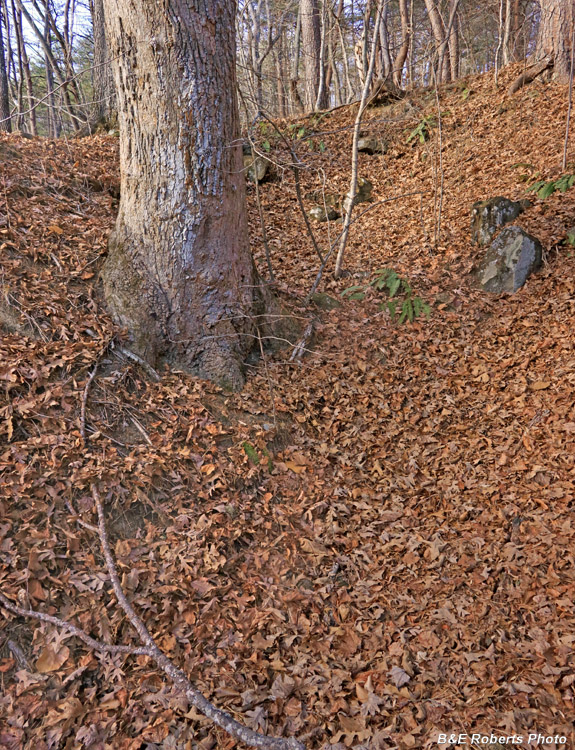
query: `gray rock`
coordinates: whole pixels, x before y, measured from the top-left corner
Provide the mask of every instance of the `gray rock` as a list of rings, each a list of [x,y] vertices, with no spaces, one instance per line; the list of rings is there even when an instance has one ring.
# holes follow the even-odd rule
[[[327,193],[320,189],[305,193],[305,198],[312,201],[321,206],[325,205],[333,208],[339,211],[342,201],[342,195],[337,193]]]
[[[359,177],[357,184],[357,190],[356,195],[354,201],[354,205],[364,202],[370,202],[372,199],[373,184],[369,180],[365,178]]]
[[[328,311],[333,309],[342,308],[342,303],[338,300],[332,297],[326,293],[321,292],[317,292],[310,295],[310,300],[320,309]]]
[[[264,157],[259,155],[254,155],[250,147],[244,145],[243,150],[243,165],[248,179],[252,182],[261,182],[266,177],[270,165],[270,161]]]
[[[486,291],[496,293],[508,292],[513,293],[523,286],[528,277],[541,266],[542,258],[542,247],[540,242],[515,224],[503,229],[498,236],[492,243],[476,274],[480,286]]]
[[[502,226],[516,219],[525,209],[531,205],[529,201],[524,200],[515,202],[503,197],[496,197],[485,201],[475,203],[472,208],[472,223],[471,230],[473,242],[483,246],[489,244],[498,229]]]
[[[358,141],[358,151],[366,153],[370,155],[379,154],[385,154],[388,149],[388,145],[386,141],[375,136],[368,136],[360,137]]]
[[[308,213],[309,217],[316,221],[321,222],[338,219],[340,215],[333,207],[327,206],[326,207],[320,206],[315,206],[310,209]]]

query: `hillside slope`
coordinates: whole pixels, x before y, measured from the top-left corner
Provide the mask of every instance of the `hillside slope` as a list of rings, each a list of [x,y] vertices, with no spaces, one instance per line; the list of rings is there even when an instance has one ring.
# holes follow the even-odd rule
[[[386,156],[360,156],[360,174],[372,180],[377,200],[408,196],[372,207],[353,227],[346,258],[349,276],[336,282],[327,273],[321,288],[335,297],[352,285],[366,285],[380,267],[394,268],[431,307],[431,316],[398,326],[374,291],[331,312],[312,311],[303,302],[319,264],[299,213],[287,150],[272,130],[257,134],[279,164],[277,178],[261,186],[262,205],[278,288],[299,315],[320,317],[312,350],[296,365],[285,350],[255,365],[243,393],[231,395],[175,372],[155,383],[139,365],[120,356],[121,338],[104,311],[97,279],[117,201],[116,141],[104,137],[62,143],[1,136],[0,247],[2,251],[0,471],[0,590],[12,600],[69,619],[104,641],[134,643],[134,636],[111,592],[96,535],[78,525],[70,507],[91,518],[91,484],[101,487],[123,586],[158,642],[212,700],[248,725],[273,735],[305,735],[308,747],[420,748],[436,745],[438,733],[561,734],[573,743],[573,662],[575,357],[573,331],[575,258],[562,242],[575,217],[575,190],[534,201],[519,222],[545,244],[545,266],[514,296],[491,297],[472,286],[470,272],[482,254],[469,240],[472,202],[497,195],[521,199],[530,180],[559,176],[568,98],[566,88],[536,83],[507,100],[502,92],[518,71],[509,69],[495,92],[491,75],[470,79],[441,92],[441,164],[435,96],[424,92],[390,108],[370,109],[365,128],[390,140]],[[7,616],[0,638],[0,747],[231,748],[234,742],[197,715],[144,657],[102,657],[43,623]],[[302,191],[347,189],[353,109],[338,110],[320,120],[277,124],[292,136],[302,161]],[[253,186],[248,194],[254,252],[264,273],[261,231]],[[411,146],[405,140],[425,117],[434,117],[429,140]],[[313,226],[324,251],[340,230],[335,224]]]

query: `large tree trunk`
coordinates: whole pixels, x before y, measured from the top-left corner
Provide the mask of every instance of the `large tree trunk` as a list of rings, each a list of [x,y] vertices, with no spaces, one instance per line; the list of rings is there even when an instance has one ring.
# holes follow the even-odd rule
[[[563,82],[567,82],[570,74],[571,40],[574,18],[574,5],[573,0],[541,0],[541,18],[536,51],[535,55],[536,61],[548,60],[553,70],[554,77]]]
[[[104,0],[106,27],[116,85],[120,131],[121,195],[119,214],[102,275],[107,303],[117,321],[128,329],[131,349],[151,363],[160,359],[172,366],[235,388],[243,384],[243,361],[253,347],[257,316],[262,313],[262,296],[249,248],[241,148],[238,139],[235,64],[235,2],[231,0]]]

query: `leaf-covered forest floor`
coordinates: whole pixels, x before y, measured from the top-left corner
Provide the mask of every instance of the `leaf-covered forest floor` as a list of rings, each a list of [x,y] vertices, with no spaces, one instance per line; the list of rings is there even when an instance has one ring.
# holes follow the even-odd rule
[[[108,523],[124,588],[160,645],[212,701],[249,725],[273,735],[305,735],[310,749],[332,745],[406,749],[435,746],[438,733],[563,734],[574,743],[575,624],[574,597],[575,257],[562,240],[575,222],[575,189],[534,202],[518,221],[545,246],[544,266],[515,296],[490,296],[474,287],[469,273],[483,252],[470,242],[471,203],[494,196],[527,197],[525,175],[550,179],[559,176],[567,108],[567,88],[536,82],[508,100],[503,92],[518,70],[509,69],[495,91],[492,75],[472,78],[441,92],[443,195],[440,241],[434,248],[439,170],[437,123],[425,144],[406,145],[407,136],[427,114],[438,118],[434,94],[416,93],[405,103],[368,110],[366,128],[391,140],[386,156],[360,155],[360,174],[370,179],[380,200],[421,190],[419,194],[376,206],[352,227],[344,280],[325,279],[322,289],[335,297],[383,267],[395,269],[432,308],[430,319],[394,325],[377,292],[326,313],[302,304],[319,266],[297,207],[291,171],[260,187],[277,284],[298,315],[321,317],[311,352],[294,365],[285,349],[252,367],[244,392],[231,395],[175,372],[154,383],[137,364],[118,356],[119,337],[102,304],[98,278],[117,204],[117,140],[105,137],[56,142],[1,136],[0,237],[1,263],[0,591],[21,604],[73,621],[100,639],[134,644],[134,634],[113,597],[96,535],[79,527],[67,503],[92,520],[90,484],[97,483],[105,497]],[[0,748],[232,748],[235,743],[196,713],[145,657],[101,656],[52,627],[2,613],[0,617]],[[303,124],[306,133],[293,143],[305,164],[302,189],[347,189],[354,107]],[[260,227],[253,186],[248,191],[254,252],[265,274]],[[272,131],[260,134],[278,161],[288,158]],[[315,226],[324,250],[340,227]],[[81,438],[83,394],[96,365],[85,408],[85,444]]]

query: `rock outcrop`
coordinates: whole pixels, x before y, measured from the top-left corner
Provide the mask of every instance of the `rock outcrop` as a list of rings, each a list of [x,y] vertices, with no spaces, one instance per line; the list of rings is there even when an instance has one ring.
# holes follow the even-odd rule
[[[497,197],[484,201],[475,203],[472,208],[472,220],[471,233],[473,242],[483,246],[488,245],[499,228],[515,220],[531,204],[528,200],[512,201],[503,197]]]
[[[542,258],[542,249],[541,242],[517,226],[513,225],[504,228],[492,243],[476,273],[477,280],[482,288],[486,291],[494,293],[514,293],[524,285],[528,277],[541,266]]]

